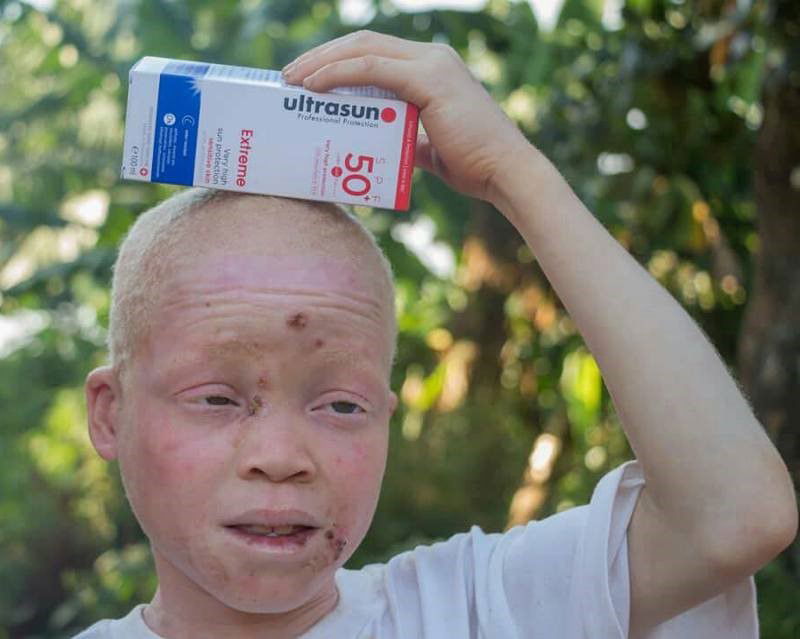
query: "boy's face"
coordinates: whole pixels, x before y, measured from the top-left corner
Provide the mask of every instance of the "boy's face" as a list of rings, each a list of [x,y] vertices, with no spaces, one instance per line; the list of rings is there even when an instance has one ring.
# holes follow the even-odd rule
[[[157,315],[126,372],[115,445],[128,498],[153,547],[161,589],[209,597],[239,611],[264,613],[291,611],[331,593],[334,574],[361,542],[374,514],[386,461],[389,419],[397,401],[387,385],[391,354],[389,311],[380,301],[378,274],[341,256],[232,254],[210,251],[175,270],[161,286]],[[271,527],[301,525],[286,536],[288,530]]]

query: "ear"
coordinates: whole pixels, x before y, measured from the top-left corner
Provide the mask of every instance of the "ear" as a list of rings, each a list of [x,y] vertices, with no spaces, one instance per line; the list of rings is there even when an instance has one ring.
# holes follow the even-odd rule
[[[115,371],[109,366],[103,366],[92,371],[87,377],[85,385],[85,393],[87,405],[89,434],[93,445],[100,456],[109,461],[117,458],[118,448],[119,426],[119,412],[121,396],[121,387]]]
[[[389,416],[391,417],[397,409],[398,403],[398,398],[395,392],[390,392],[389,401]]]

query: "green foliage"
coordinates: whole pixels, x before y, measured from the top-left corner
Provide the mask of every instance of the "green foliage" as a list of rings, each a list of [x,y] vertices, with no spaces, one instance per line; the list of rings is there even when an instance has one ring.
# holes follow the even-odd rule
[[[145,539],[127,508],[117,474],[94,454],[87,439],[81,384],[89,369],[103,362],[110,268],[116,245],[137,214],[174,191],[174,187],[118,181],[128,69],[143,54],[276,68],[311,46],[357,28],[342,22],[336,3],[326,0],[280,0],[265,2],[59,0],[47,11],[19,2],[0,1],[0,301],[5,318],[25,319],[33,334],[6,350],[0,368],[3,417],[0,427],[0,636],[65,636],[99,618],[117,616],[151,595],[156,586]],[[536,145],[552,158],[604,225],[696,317],[731,366],[756,250],[751,160],[754,135],[762,117],[759,95],[765,61],[783,45],[773,42],[758,4],[731,14],[718,3],[629,0],[616,28],[608,28],[600,0],[567,0],[554,30],[541,31],[528,3],[492,0],[479,12],[399,13],[390,2],[375,2],[369,28],[419,40],[447,40],[462,53],[476,75]],[[631,456],[595,363],[531,255],[511,227],[484,204],[466,200],[429,176],[417,174],[410,222],[429,219],[455,259],[455,274],[439,278],[396,234],[396,213],[358,208],[389,256],[397,276],[400,341],[393,383],[403,400],[393,424],[387,477],[373,528],[350,566],[383,560],[398,551],[479,525],[502,530],[536,437],[549,432],[562,443],[538,517],[587,501],[599,476]],[[765,638],[797,637],[797,579],[774,563],[758,577]]]
[[[782,561],[775,561],[767,566],[755,576],[759,595],[759,617],[761,628],[761,636],[773,639],[792,639],[800,635],[800,612],[796,603],[800,600],[800,585]]]

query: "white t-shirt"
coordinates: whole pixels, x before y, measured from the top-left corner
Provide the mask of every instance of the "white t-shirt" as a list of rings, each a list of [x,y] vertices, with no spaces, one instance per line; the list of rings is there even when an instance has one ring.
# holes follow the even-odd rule
[[[597,485],[589,504],[500,533],[487,534],[477,527],[442,542],[401,553],[385,564],[374,564],[359,570],[340,569],[335,575],[340,597],[336,608],[304,634],[301,639],[525,639],[625,639],[628,635],[630,592],[626,530],[644,480],[639,463],[633,460],[606,474]],[[750,576],[718,596],[660,625],[643,639],[758,639],[754,580]],[[142,616],[143,603],[119,620],[102,620],[81,633],[77,639],[162,639],[147,627]]]

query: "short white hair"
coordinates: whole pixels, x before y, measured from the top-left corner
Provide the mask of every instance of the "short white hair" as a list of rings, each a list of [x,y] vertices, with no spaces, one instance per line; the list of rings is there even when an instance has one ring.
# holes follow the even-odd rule
[[[232,201],[239,198],[258,198],[271,205],[291,204],[296,208],[300,207],[311,214],[327,216],[328,220],[347,229],[348,237],[360,237],[379,259],[386,294],[385,302],[390,313],[392,349],[390,361],[393,361],[397,330],[395,314],[394,283],[391,265],[372,234],[357,217],[343,207],[333,203],[264,196],[196,187],[181,191],[141,214],[130,228],[120,245],[113,271],[108,337],[109,364],[121,373],[132,356],[138,343],[151,327],[157,290],[160,283],[174,266],[174,260],[187,243],[186,229],[197,214],[210,206]]]

